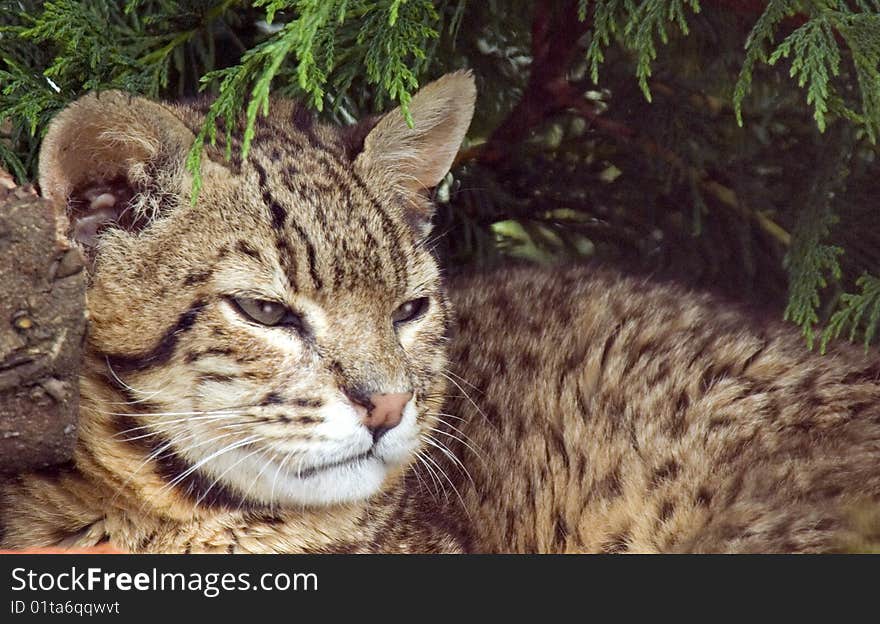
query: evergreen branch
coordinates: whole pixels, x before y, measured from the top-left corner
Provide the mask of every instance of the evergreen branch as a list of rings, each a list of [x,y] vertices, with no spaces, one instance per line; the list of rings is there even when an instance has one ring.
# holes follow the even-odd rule
[[[815,338],[814,326],[819,322],[817,311],[821,302],[820,291],[826,287],[828,274],[837,281],[841,278],[842,273],[838,258],[842,255],[844,250],[838,246],[828,245],[821,242],[828,234],[831,226],[836,220],[827,203],[821,203],[808,209],[799,221],[794,233],[791,247],[786,257],[786,261],[789,274],[789,302],[784,311],[784,319],[792,321],[800,326],[808,344],[808,348],[812,349]]]
[[[826,128],[825,115],[828,111],[829,81],[831,76],[838,76],[840,71],[840,55],[830,23],[827,19],[820,17],[808,21],[783,40],[766,62],[772,66],[781,58],[788,58],[794,50],[794,57],[791,64],[790,75],[797,79],[799,88],[807,85],[807,103],[814,105],[814,117],[821,132]]]
[[[743,126],[742,109],[742,104],[752,85],[753,74],[756,66],[759,62],[768,62],[768,46],[775,38],[775,30],[783,19],[796,13],[797,7],[796,2],[792,0],[769,0],[765,9],[756,22],[747,38],[745,45],[746,55],[736,84],[734,88],[733,102],[736,118],[739,125]]]
[[[822,334],[820,346],[821,352],[825,352],[829,342],[838,338],[845,329],[849,327],[848,341],[853,342],[859,329],[864,331],[863,343],[866,351],[876,335],[880,319],[880,278],[866,273],[856,280],[856,286],[860,289],[859,293],[844,293],[840,298],[841,307],[830,318],[827,325]]]
[[[652,98],[648,82],[652,72],[652,65],[657,57],[656,39],[665,45],[669,40],[668,26],[674,23],[685,36],[689,31],[686,15],[686,9],[698,14],[701,9],[699,0],[647,0],[637,3],[633,0],[606,0],[593,2],[591,38],[586,54],[590,74],[594,83],[598,83],[599,67],[605,59],[604,51],[615,38],[619,39],[622,45],[636,54],[636,77],[645,98],[650,102]],[[577,18],[585,22],[587,15],[587,2],[582,0],[577,7]]]
[[[801,0],[771,0],[752,29],[746,43],[746,55],[734,92],[733,101],[738,123],[742,125],[742,104],[750,89],[756,65],[760,62],[773,66],[782,58],[791,58],[790,75],[797,80],[798,87],[807,88],[807,103],[812,105],[817,126],[823,132],[826,126],[826,115],[829,111],[862,124],[873,143],[880,131],[880,20],[880,3],[869,0],[853,2],[805,2]],[[850,52],[862,100],[862,113],[856,113],[845,104],[843,94],[834,93],[831,80],[841,74],[841,58],[840,39],[845,43]],[[775,30],[784,19],[799,13],[806,13],[806,21],[791,33],[769,54],[769,49],[775,38]]]
[[[831,142],[824,148],[821,164],[815,173],[805,197],[805,208],[799,216],[794,232],[792,243],[785,260],[789,275],[789,300],[784,312],[784,319],[798,324],[807,340],[808,347],[812,349],[815,337],[814,327],[820,320],[817,312],[821,302],[821,292],[828,284],[828,276],[837,281],[841,279],[843,273],[838,258],[844,254],[843,248],[823,242],[838,219],[833,208],[833,200],[844,185],[849,172],[848,166],[852,153],[854,138],[850,128],[840,125],[839,140]]]
[[[858,3],[867,10],[867,5],[872,5],[876,14],[859,14],[845,15],[835,14],[834,25],[850,49],[862,100],[862,114],[859,116],[872,142],[876,142],[880,129],[880,14],[880,9],[874,1]]]
[[[322,110],[326,87],[340,57],[336,52],[337,41],[342,40],[354,45],[345,51],[348,69],[336,78],[343,82],[350,81],[352,68],[362,67],[368,83],[379,87],[377,98],[380,103],[383,95],[398,102],[411,124],[407,106],[412,93],[418,86],[417,76],[425,60],[425,42],[439,35],[434,27],[439,17],[430,0],[381,0],[257,0],[253,5],[265,8],[267,23],[272,23],[281,10],[294,16],[265,41],[246,52],[238,65],[209,73],[202,78],[203,87],[215,82],[219,84],[218,95],[211,107],[187,159],[187,167],[194,177],[192,200],[196,201],[200,187],[199,164],[205,140],[216,141],[216,120],[224,119],[227,130],[227,150],[239,111],[245,106],[241,159],[247,159],[253,137],[257,114],[268,114],[270,90],[274,81],[294,58],[297,85],[316,109]],[[360,20],[357,35],[349,41],[348,24]]]

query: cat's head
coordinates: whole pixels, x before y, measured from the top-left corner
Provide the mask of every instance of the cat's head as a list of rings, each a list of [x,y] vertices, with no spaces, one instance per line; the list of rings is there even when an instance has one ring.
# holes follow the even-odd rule
[[[265,505],[323,505],[366,499],[411,463],[434,422],[444,388],[444,338],[450,313],[428,235],[432,210],[427,193],[446,175],[471,119],[475,95],[472,76],[458,71],[424,87],[411,101],[412,128],[398,109],[356,127],[341,129],[320,125],[297,104],[276,100],[267,118],[259,118],[247,161],[227,161],[218,149],[207,149],[202,161],[202,189],[194,206],[185,161],[208,104],[164,105],[114,92],[87,95],[61,112],[51,123],[40,154],[40,186],[45,197],[67,204],[72,234],[90,259],[87,383],[112,386],[121,404],[95,403],[86,392],[83,431],[92,440],[138,446],[152,455],[131,479],[135,483],[156,472],[206,503],[224,497]]]

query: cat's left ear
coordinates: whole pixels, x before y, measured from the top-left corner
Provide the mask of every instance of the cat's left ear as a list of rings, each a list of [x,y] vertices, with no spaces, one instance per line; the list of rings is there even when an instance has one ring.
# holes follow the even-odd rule
[[[114,228],[133,233],[140,231],[174,200],[182,197],[186,189],[185,158],[195,138],[194,134],[170,108],[158,103],[117,91],[86,94],[57,114],[49,126],[40,150],[39,181],[43,197],[66,207],[71,226],[69,236],[91,253],[95,250],[104,230]]]
[[[431,217],[433,209],[427,199],[427,191],[438,185],[449,170],[471,122],[476,96],[475,82],[470,71],[459,71],[448,74],[429,84],[416,93],[409,104],[409,109],[414,125],[409,127],[400,107],[386,113],[365,137],[362,150],[355,160],[355,167],[363,177],[385,188],[395,189],[410,208],[414,221],[427,224]]]

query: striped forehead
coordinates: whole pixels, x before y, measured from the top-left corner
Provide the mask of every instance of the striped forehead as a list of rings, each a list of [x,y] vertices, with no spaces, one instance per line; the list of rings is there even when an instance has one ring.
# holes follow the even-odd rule
[[[262,218],[269,224],[279,264],[294,292],[362,288],[380,288],[392,295],[402,295],[407,287],[408,250],[415,244],[410,229],[395,211],[380,199],[355,172],[350,161],[341,150],[313,144],[317,139],[307,142],[295,141],[254,151],[248,162],[254,173],[249,176],[256,182]]]

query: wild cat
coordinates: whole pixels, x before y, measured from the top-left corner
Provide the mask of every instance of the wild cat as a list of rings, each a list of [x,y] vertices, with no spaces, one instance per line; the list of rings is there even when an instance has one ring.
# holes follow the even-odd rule
[[[867,534],[858,517],[880,494],[880,368],[875,355],[840,347],[823,357],[807,352],[792,331],[678,287],[589,268],[521,268],[446,282],[431,250],[429,192],[448,171],[472,117],[476,89],[469,73],[456,71],[423,88],[409,104],[414,124],[409,127],[399,109],[344,130],[319,124],[300,105],[279,99],[259,121],[249,158],[225,160],[223,146],[206,150],[199,198],[193,205],[185,160],[208,104],[161,104],[115,92],[87,95],[60,113],[49,127],[39,159],[42,194],[68,206],[72,234],[90,259],[88,354],[82,372],[80,437],[73,462],[54,470],[17,475],[2,487],[2,546],[110,544],[137,552],[804,552],[858,547]]]

